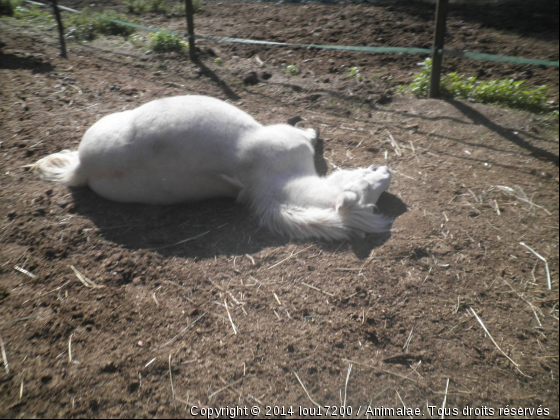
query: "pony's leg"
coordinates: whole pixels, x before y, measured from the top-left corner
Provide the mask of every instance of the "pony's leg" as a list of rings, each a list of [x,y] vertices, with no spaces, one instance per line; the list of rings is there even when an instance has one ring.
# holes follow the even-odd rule
[[[318,135],[318,131],[315,129],[311,128],[310,128],[303,129],[303,130],[306,136],[313,146],[315,146],[317,143]]]

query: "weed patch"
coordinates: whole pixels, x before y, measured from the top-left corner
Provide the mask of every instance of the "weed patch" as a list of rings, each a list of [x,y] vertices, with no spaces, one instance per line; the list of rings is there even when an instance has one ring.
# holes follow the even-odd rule
[[[185,9],[184,1],[181,2],[172,6],[166,4],[165,0],[125,0],[124,5],[129,13],[138,15],[142,15],[150,13],[159,14],[167,14],[182,15],[186,14]],[[202,9],[201,0],[192,0],[194,14]]]
[[[171,52],[180,52],[184,50],[188,49],[188,45],[179,37],[171,34],[159,33],[155,33],[150,35],[150,46],[153,51],[158,53]]]
[[[167,8],[163,0],[125,0],[124,4],[126,8],[129,13],[141,15],[147,13],[160,13],[158,14],[166,13]]]
[[[549,90],[547,86],[543,86],[533,89],[527,89],[525,81],[516,81],[509,79],[502,80],[480,81],[475,77],[466,78],[455,72],[442,77],[440,90],[445,98],[465,99],[483,103],[499,105],[514,109],[524,110],[536,113],[547,113],[556,112],[548,101],[547,96]],[[422,64],[423,68],[421,72],[416,75],[410,86],[410,91],[419,97],[428,97],[432,60],[427,58]]]
[[[287,67],[283,68],[283,72],[287,75],[290,76],[294,76],[300,73],[300,72],[299,68],[295,65],[288,65]]]
[[[54,25],[55,21],[51,13],[47,10],[41,7],[35,5],[27,4],[23,5],[23,2],[15,0],[4,0],[6,3],[11,5],[13,12],[12,16],[17,19],[22,20],[29,21],[34,23],[38,25]]]
[[[99,34],[106,35],[115,35],[122,36],[126,38],[135,32],[135,28],[124,25],[114,21],[119,21],[132,23],[136,23],[138,20],[131,20],[123,15],[111,10],[107,10],[101,13],[91,13],[88,9],[84,9],[81,14],[65,13],[64,19],[65,25],[68,29],[68,36],[80,40],[94,40]]]

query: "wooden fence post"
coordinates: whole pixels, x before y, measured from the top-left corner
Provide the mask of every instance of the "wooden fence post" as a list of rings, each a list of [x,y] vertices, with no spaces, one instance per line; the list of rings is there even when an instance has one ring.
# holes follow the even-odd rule
[[[446,22],[448,7],[448,0],[438,0],[436,12],[436,21],[433,46],[434,51],[432,59],[432,66],[430,82],[429,98],[436,98],[440,97],[441,69],[442,65],[444,42],[446,27]]]
[[[194,21],[193,17],[194,13],[192,2],[192,0],[185,0],[186,4],[186,9],[187,27],[189,39],[188,38],[189,46],[189,55],[192,61],[196,60],[195,44],[194,25]]]
[[[54,11],[54,12],[58,27],[60,44],[61,53],[61,57],[66,58],[67,58],[67,54],[65,41],[64,36],[64,30],[63,26],[59,9],[58,10],[57,0],[52,0],[52,4]]]

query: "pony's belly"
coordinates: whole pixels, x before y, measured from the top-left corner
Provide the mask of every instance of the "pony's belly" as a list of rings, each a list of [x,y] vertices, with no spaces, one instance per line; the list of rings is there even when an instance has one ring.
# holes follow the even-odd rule
[[[114,178],[104,178],[92,176],[89,180],[89,185],[91,189],[101,196],[110,200],[121,202],[156,204],[171,204],[196,201],[219,197],[236,197],[239,191],[232,185],[222,180],[218,174],[210,175],[194,175],[174,177],[151,176],[147,175],[143,176],[120,177]]]

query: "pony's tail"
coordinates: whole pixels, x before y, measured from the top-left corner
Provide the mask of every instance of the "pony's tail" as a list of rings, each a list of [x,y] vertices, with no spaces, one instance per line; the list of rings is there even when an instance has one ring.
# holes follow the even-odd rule
[[[87,177],[80,163],[79,155],[77,151],[63,150],[61,152],[49,155],[41,159],[31,166],[31,169],[38,174],[41,179],[63,184],[70,187],[84,186],[87,185]]]
[[[294,239],[317,238],[329,240],[346,240],[354,236],[364,237],[366,233],[390,232],[393,219],[381,214],[374,213],[372,208],[356,209],[342,215],[334,209],[311,207],[299,207],[280,204],[278,205],[256,209],[262,225],[275,232]]]

